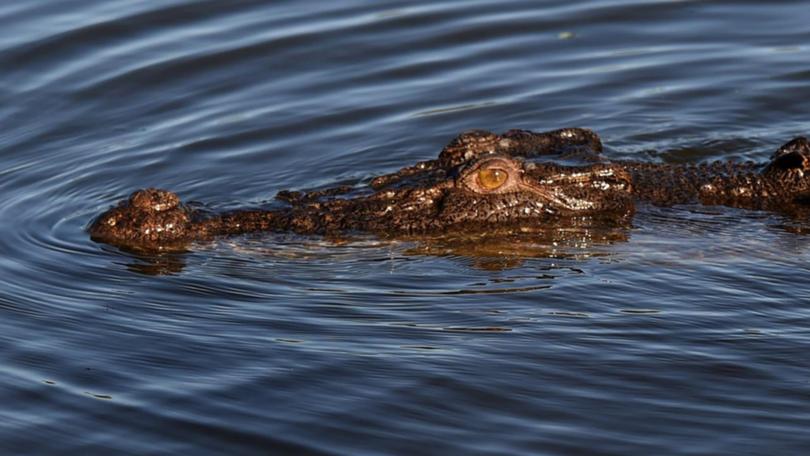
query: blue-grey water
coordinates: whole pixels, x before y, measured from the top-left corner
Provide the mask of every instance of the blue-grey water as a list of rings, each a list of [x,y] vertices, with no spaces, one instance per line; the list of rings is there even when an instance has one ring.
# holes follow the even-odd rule
[[[186,254],[140,257],[91,241],[84,230],[93,217],[139,187],[161,186],[216,209],[270,201],[278,190],[313,188],[340,181],[361,180],[435,156],[457,133],[470,129],[589,127],[600,133],[611,157],[662,162],[704,162],[719,159],[762,161],[789,138],[810,132],[810,5],[805,1],[321,1],[41,0],[0,4],[0,455],[287,454],[799,455],[810,451],[810,255],[809,222],[775,214],[720,208],[640,208],[628,229],[565,231],[517,244],[490,239],[454,243],[258,234],[201,243]]]

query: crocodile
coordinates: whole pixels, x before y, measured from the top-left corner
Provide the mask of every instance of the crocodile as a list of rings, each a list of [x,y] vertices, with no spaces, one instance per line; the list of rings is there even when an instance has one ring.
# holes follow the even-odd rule
[[[309,191],[284,191],[277,193],[275,207],[246,208],[215,213],[183,203],[175,192],[154,188],[141,189],[94,219],[87,228],[92,240],[131,250],[152,251],[184,249],[194,241],[255,232],[288,232],[326,235],[351,232],[368,232],[383,236],[405,236],[524,228],[583,217],[608,220],[631,218],[639,200],[660,206],[687,204],[718,205],[747,209],[786,212],[805,206],[810,200],[810,140],[800,136],[782,145],[765,163],[720,161],[696,164],[672,164],[608,160],[603,154],[602,141],[595,132],[582,128],[566,128],[543,132],[513,129],[501,134],[478,130],[462,133],[444,147],[438,157],[372,179],[368,182]]]

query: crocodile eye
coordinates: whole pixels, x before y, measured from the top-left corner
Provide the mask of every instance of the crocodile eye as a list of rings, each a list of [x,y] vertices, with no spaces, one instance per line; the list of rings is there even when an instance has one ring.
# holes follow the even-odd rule
[[[508,173],[505,169],[491,167],[479,170],[477,174],[477,179],[479,184],[483,189],[490,190],[495,190],[502,186],[508,180]]]
[[[466,190],[485,195],[490,194],[497,194],[519,192],[522,184],[523,162],[510,157],[490,156],[471,163],[466,169],[463,169],[458,183]]]

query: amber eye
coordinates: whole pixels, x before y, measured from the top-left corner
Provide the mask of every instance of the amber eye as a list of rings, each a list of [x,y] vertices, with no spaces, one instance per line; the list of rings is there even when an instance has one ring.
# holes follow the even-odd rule
[[[508,175],[507,171],[499,168],[486,168],[478,171],[477,176],[478,182],[483,189],[490,190],[495,190],[502,186],[507,181]]]

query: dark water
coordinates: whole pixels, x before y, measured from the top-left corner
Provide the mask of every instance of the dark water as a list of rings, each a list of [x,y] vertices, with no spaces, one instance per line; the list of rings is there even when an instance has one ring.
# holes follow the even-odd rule
[[[762,160],[793,135],[810,133],[810,4],[800,1],[467,1],[463,2],[51,1],[0,4],[0,367],[0,454],[451,454],[802,455],[810,448],[810,238],[784,227],[805,223],[769,214],[718,208],[640,208],[631,228],[600,233],[585,230],[517,245],[488,240],[460,245],[361,238],[340,242],[312,237],[248,236],[201,245],[185,255],[141,259],[90,241],[83,229],[92,217],[138,187],[160,186],[219,208],[270,200],[277,191],[362,179],[431,157],[461,130],[586,126],[600,132],[612,156],[658,161]]]

